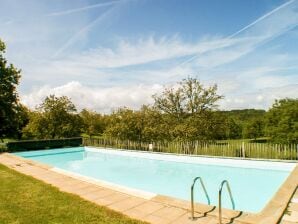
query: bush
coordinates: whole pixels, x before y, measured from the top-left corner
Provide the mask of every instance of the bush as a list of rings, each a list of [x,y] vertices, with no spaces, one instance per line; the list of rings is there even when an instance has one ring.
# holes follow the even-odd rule
[[[11,152],[18,151],[36,150],[52,148],[72,147],[74,147],[82,145],[82,139],[83,138],[79,137],[78,138],[74,138],[56,139],[36,140],[20,141],[13,142],[9,142],[6,144],[7,148],[7,150]]]
[[[0,143],[0,153],[3,152],[7,151],[6,144],[4,143]]]
[[[249,143],[267,143],[268,142],[268,138],[261,138],[257,139],[249,140]]]

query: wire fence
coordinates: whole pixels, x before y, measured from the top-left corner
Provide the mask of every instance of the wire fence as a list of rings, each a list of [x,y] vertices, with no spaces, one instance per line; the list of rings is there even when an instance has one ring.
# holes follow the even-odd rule
[[[229,141],[197,141],[187,142],[183,141],[143,142],[139,142],[127,140],[123,140],[108,138],[101,138],[83,137],[83,144],[86,146],[95,146],[108,148],[123,149],[147,151],[158,152],[181,154],[200,155],[213,156],[228,157],[249,158],[268,159],[291,160],[298,160],[298,144],[284,144],[262,143],[258,143],[235,141],[237,142]]]

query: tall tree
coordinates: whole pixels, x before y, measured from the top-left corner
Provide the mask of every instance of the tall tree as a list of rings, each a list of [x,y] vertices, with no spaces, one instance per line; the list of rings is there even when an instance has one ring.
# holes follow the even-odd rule
[[[184,111],[189,114],[193,114],[202,112],[204,111],[216,109],[218,100],[222,99],[224,97],[222,96],[217,94],[217,85],[215,85],[208,87],[204,87],[197,79],[193,78],[188,78],[179,83],[182,88],[183,98],[184,102],[183,103]]]
[[[3,139],[5,137],[15,137],[18,132],[19,122],[18,111],[21,109],[16,88],[19,83],[20,75],[21,70],[15,68],[13,64],[8,64],[8,63],[4,56],[5,51],[6,47],[3,41],[2,42],[0,38],[0,139]]]
[[[255,118],[244,125],[243,132],[243,138],[246,138],[255,139],[259,137],[263,137],[264,135],[264,121],[261,119]]]
[[[267,114],[266,131],[267,135],[270,137],[272,141],[282,143],[298,143],[298,99],[291,99],[287,98],[287,99],[276,100],[272,107],[269,110]]]
[[[24,133],[27,137],[40,138],[49,138],[53,139],[56,138],[71,137],[75,137],[80,135],[82,126],[82,120],[80,116],[76,113],[77,111],[74,105],[69,98],[65,96],[59,97],[53,95],[48,96],[38,108],[37,111],[33,112],[30,117],[30,121],[28,125],[23,129]]]
[[[171,88],[166,88],[161,94],[153,96],[154,100],[154,107],[158,110],[165,116],[169,116],[168,121],[170,125],[170,133],[173,139],[196,140],[214,139],[214,133],[218,133],[218,118],[213,112],[217,107],[217,101],[223,98],[223,96],[217,94],[217,86],[205,87],[196,79],[192,78],[187,78],[176,84],[178,85]]]
[[[80,117],[82,118],[83,122],[83,132],[91,137],[93,135],[102,135],[105,129],[106,124],[105,119],[106,118],[102,115],[93,111],[90,111],[86,109],[83,109],[80,113]]]
[[[155,102],[154,106],[162,112],[172,115],[175,117],[180,118],[185,115],[189,115],[198,114],[206,111],[210,111],[216,108],[218,100],[222,99],[224,97],[217,94],[217,84],[207,88],[203,86],[197,79],[193,78],[188,78],[179,83],[176,87],[167,88],[159,95],[157,94],[152,96]]]

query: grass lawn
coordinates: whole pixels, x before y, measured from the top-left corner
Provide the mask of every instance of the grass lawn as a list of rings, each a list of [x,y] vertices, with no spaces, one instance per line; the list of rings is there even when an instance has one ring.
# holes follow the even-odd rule
[[[84,200],[77,196],[70,194],[61,192],[56,188],[28,176],[19,173],[0,164],[0,223],[3,224],[8,223],[23,224],[42,224],[47,223],[51,224],[66,223],[72,224],[79,223],[116,224],[141,224],[142,222],[131,219],[107,208],[98,206],[90,202]]]

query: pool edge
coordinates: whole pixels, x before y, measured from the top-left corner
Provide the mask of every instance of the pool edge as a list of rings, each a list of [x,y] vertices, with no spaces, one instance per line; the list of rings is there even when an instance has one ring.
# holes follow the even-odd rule
[[[263,210],[259,213],[255,213],[243,212],[241,216],[237,220],[243,223],[262,223],[266,224],[273,223],[279,223],[286,209],[288,204],[298,185],[298,166],[296,161],[296,165],[289,175],[286,180],[267,204]],[[161,195],[157,195],[149,200],[156,201],[165,202],[175,206],[179,208],[187,209],[186,202],[180,199],[174,198],[169,197]],[[54,172],[53,167],[25,158],[8,153],[1,153],[0,156],[2,155],[7,156],[13,159],[18,160],[30,164],[30,165],[40,167],[49,171]],[[201,208],[209,208],[202,204],[197,204]],[[216,216],[216,208],[211,215],[212,216]],[[195,210],[200,213],[205,213],[205,211],[199,210]],[[234,210],[224,209],[224,211],[229,212]],[[66,173],[62,175],[70,177]],[[17,160],[15,164],[19,163]],[[165,198],[169,198],[166,201]]]

